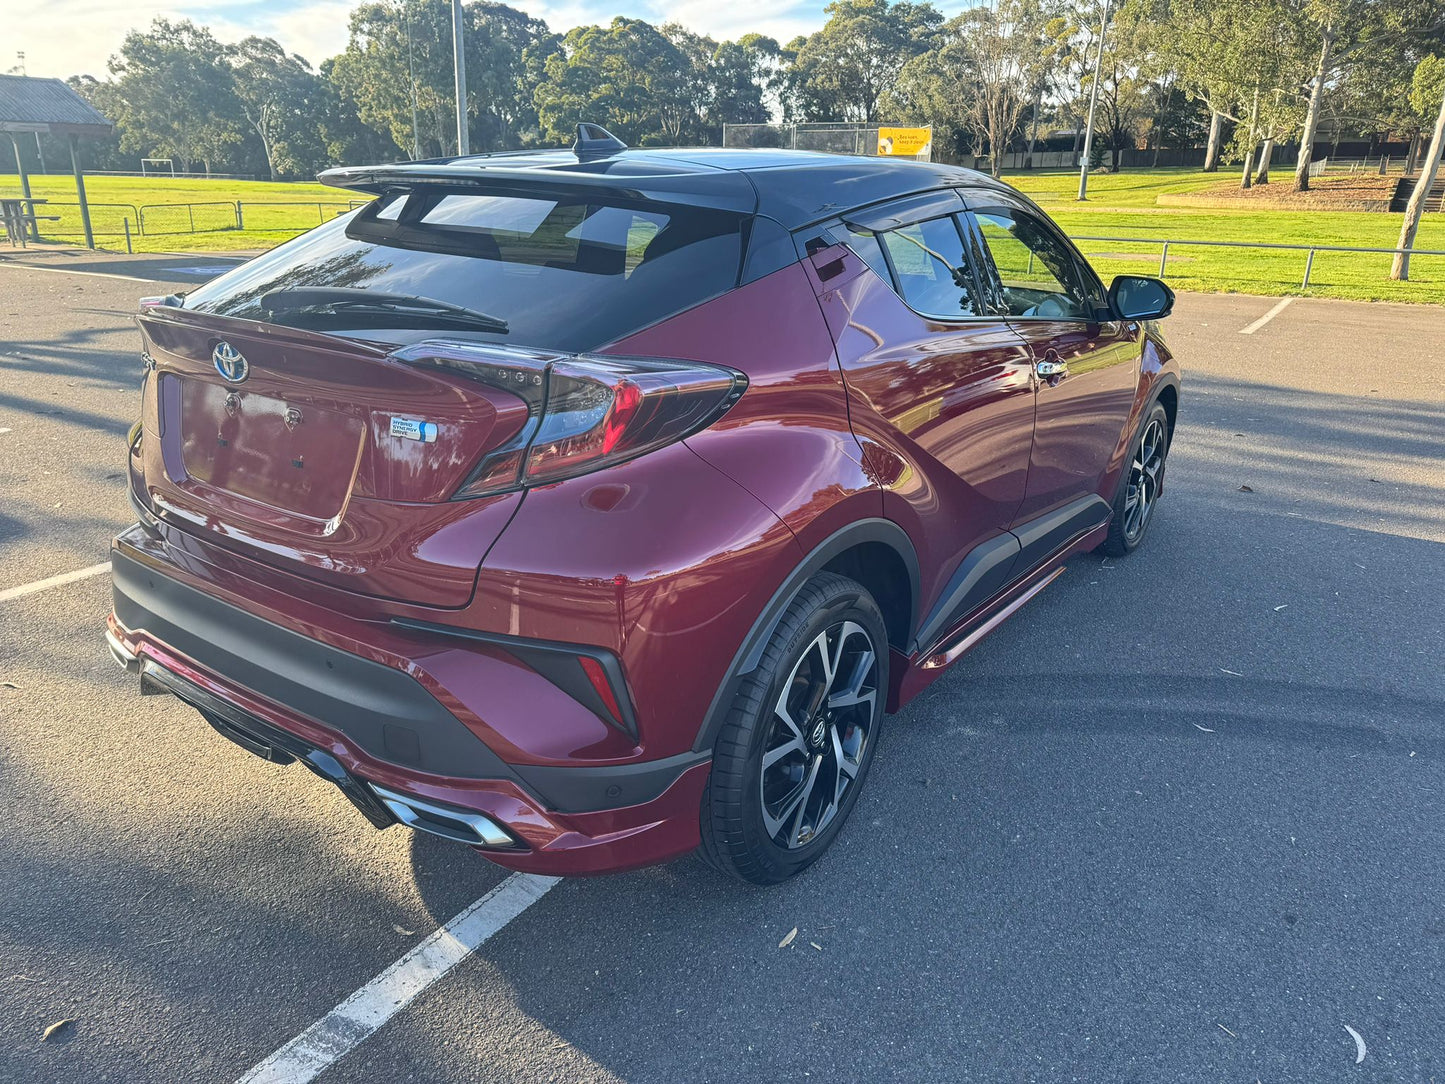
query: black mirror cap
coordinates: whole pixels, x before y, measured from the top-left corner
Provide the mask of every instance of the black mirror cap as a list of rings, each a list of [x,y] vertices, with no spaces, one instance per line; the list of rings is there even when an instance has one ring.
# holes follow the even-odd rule
[[[1163,281],[1155,277],[1132,275],[1119,275],[1114,278],[1109,288],[1108,297],[1110,307],[1119,318],[1127,320],[1158,320],[1171,314],[1176,295]]]

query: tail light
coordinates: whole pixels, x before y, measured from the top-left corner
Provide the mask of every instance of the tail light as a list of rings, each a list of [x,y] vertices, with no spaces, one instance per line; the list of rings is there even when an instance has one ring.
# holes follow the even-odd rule
[[[544,353],[478,343],[429,340],[398,350],[393,356],[410,364],[446,368],[516,395],[528,403],[529,419],[511,439],[488,451],[455,496],[471,497],[555,482],[618,464],[679,440],[712,424],[736,402],[748,385],[744,374],[719,366],[675,360]]]

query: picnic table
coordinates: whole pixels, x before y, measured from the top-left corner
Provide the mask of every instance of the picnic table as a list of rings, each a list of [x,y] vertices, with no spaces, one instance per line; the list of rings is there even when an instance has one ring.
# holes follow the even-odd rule
[[[59,221],[59,215],[37,215],[35,207],[49,201],[25,197],[0,197],[0,219],[4,224],[6,236],[13,248],[18,240],[21,247],[26,247],[29,239],[39,239],[38,220]]]

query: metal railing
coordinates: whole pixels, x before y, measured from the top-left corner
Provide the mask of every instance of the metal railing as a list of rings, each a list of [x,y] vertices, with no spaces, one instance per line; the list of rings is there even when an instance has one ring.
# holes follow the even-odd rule
[[[364,205],[369,200],[350,199],[342,201],[204,201],[137,205],[129,203],[89,203],[94,234],[154,236],[242,230],[301,232]],[[49,201],[46,209],[60,218],[42,227],[42,233],[63,236],[83,233],[78,201]]]
[[[1305,245],[1258,242],[1183,240],[1175,239],[1114,237],[1093,235],[1071,235],[1071,240],[1097,242],[1161,245],[1158,278],[1166,277],[1168,257],[1171,246],[1210,247],[1297,251],[1307,253],[1301,285],[1301,289],[1309,287],[1316,252],[1335,252],[1389,254],[1407,253],[1413,258],[1419,256],[1445,256],[1445,250],[1386,248],[1330,245]]]

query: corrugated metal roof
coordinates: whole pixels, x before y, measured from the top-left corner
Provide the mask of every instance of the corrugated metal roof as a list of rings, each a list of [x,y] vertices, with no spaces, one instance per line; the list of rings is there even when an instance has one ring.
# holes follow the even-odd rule
[[[98,112],[80,95],[60,79],[5,75],[0,75],[0,131],[12,125],[27,126],[22,130],[30,130],[37,126],[50,126],[58,130],[110,129],[112,123]]]

